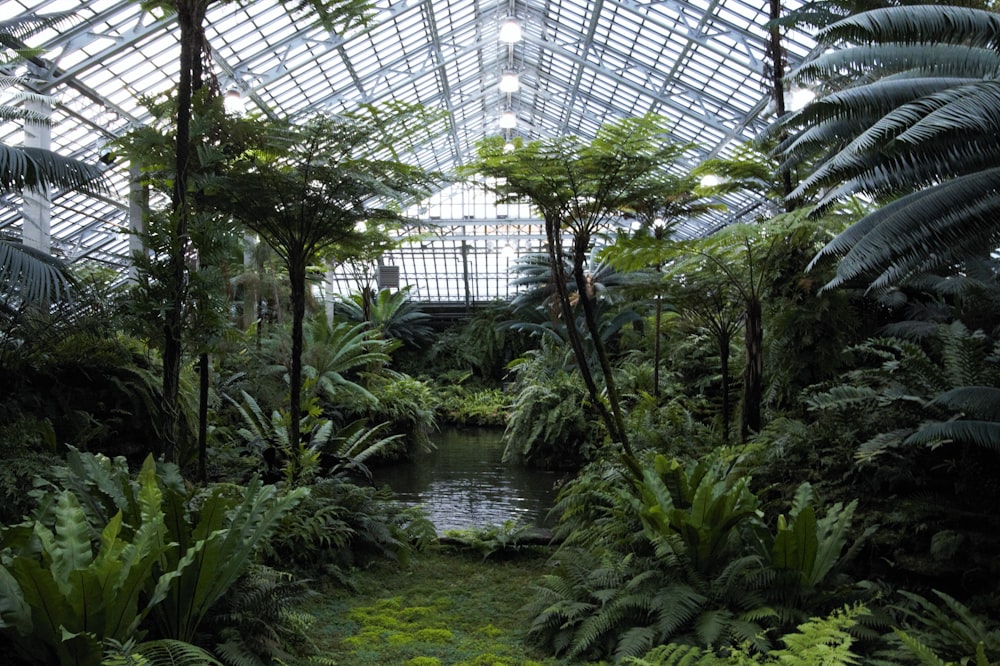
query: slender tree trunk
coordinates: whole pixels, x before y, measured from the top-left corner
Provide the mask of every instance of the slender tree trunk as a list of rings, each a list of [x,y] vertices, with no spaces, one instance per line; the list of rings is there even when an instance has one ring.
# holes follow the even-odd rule
[[[722,431],[723,445],[727,446],[729,442],[731,422],[729,362],[730,354],[730,331],[726,328],[722,326],[718,340],[720,346],[719,350],[721,377],[722,399]]]
[[[771,24],[768,51],[771,57],[771,84],[773,97],[775,104],[776,116],[781,117],[786,113],[785,94],[785,78],[784,74],[785,66],[784,50],[781,41],[781,31],[777,21],[781,16],[782,9],[780,0],[770,0],[769,13]],[[786,198],[793,191],[791,173],[786,169],[781,172],[783,194]],[[786,210],[791,210],[794,206],[786,200]]]
[[[745,329],[746,362],[744,372],[744,395],[741,428],[741,441],[746,442],[750,434],[761,430],[761,405],[763,397],[763,340],[762,307],[759,298],[754,297],[747,300],[746,306]]]
[[[207,482],[207,433],[208,399],[210,372],[210,363],[209,354],[202,352],[199,358],[199,415],[198,446],[199,456],[198,460],[199,476],[202,482]]]
[[[662,314],[662,297],[658,293],[655,298],[654,346],[653,353],[653,363],[654,367],[653,382],[653,393],[656,403],[659,403],[660,395],[660,366],[661,346],[660,333]]]
[[[592,340],[605,381],[605,387],[610,405],[614,429],[610,433],[622,446],[626,454],[634,460],[634,455],[628,439],[616,384],[607,351],[602,339],[593,303],[587,291],[587,280],[584,270],[584,265],[588,240],[584,238],[577,240],[574,247],[573,270],[579,293],[579,297],[584,313],[584,319]]]
[[[584,345],[576,325],[570,300],[564,272],[561,250],[561,230],[559,222],[546,216],[545,221],[550,268],[554,285],[557,292],[562,319],[582,377],[591,400],[613,439],[617,440],[616,424],[603,401],[592,374]]]
[[[179,402],[179,382],[183,350],[183,308],[186,292],[186,253],[188,242],[187,180],[190,155],[190,128],[193,84],[193,75],[198,59],[198,16],[188,2],[178,2],[178,19],[180,31],[180,67],[177,96],[175,163],[175,176],[172,194],[172,206],[174,225],[169,261],[169,298],[164,316],[163,391],[164,411],[169,421],[163,451],[165,458],[172,461],[177,459],[182,438]]]
[[[306,296],[305,284],[306,270],[306,262],[289,256],[289,277],[291,289],[292,333],[291,367],[289,377],[290,405],[289,443],[291,448],[289,464],[295,466],[297,462],[297,453],[300,442],[300,423],[302,415],[301,401],[303,336]]]

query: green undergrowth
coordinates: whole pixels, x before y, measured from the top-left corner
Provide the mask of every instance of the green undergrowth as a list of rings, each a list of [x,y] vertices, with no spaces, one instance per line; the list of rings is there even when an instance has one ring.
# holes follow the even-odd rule
[[[381,566],[360,574],[352,591],[337,589],[326,591],[311,601],[307,610],[316,617],[313,639],[318,650],[317,661],[293,663],[329,663],[354,666],[550,666],[580,663],[543,657],[524,646],[523,635],[529,621],[521,609],[532,594],[531,586],[547,568],[547,556],[537,553],[503,561],[485,560],[474,554],[440,548],[422,552],[405,568]]]

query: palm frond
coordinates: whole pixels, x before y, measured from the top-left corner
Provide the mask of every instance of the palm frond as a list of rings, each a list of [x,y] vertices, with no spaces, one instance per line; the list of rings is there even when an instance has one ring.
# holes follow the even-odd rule
[[[991,239],[1000,235],[996,222],[996,213],[1000,207],[1000,168],[993,168],[948,181],[940,185],[913,193],[885,206],[863,218],[824,247],[810,264],[811,269],[822,256],[844,254],[835,277],[824,287],[829,289],[863,276],[876,276],[870,281],[873,288],[882,289],[905,277],[943,264],[973,247],[980,248]],[[939,251],[929,256],[924,249],[932,247]]]
[[[6,302],[32,303],[36,304],[53,302],[69,295],[70,288],[75,282],[64,264],[47,253],[11,241],[0,239],[0,299]]]
[[[980,419],[1000,422],[1000,389],[989,386],[962,386],[947,391],[933,399],[930,404],[944,407],[953,410],[963,412]]]
[[[819,31],[816,37],[818,41],[829,44],[838,41],[847,41],[859,43],[910,41],[927,44],[938,43],[961,44],[970,46],[995,49],[1000,43],[1000,15],[989,11],[945,5],[910,5],[903,7],[882,8],[855,14]]]
[[[50,186],[87,191],[102,191],[106,188],[100,168],[71,158],[67,158],[51,151],[32,147],[17,147],[0,144],[0,191],[5,192],[27,189],[41,191]]]
[[[1000,423],[991,421],[961,420],[926,424],[904,440],[904,444],[916,444],[932,446],[936,446],[955,441],[972,444],[995,451],[1000,451]]]

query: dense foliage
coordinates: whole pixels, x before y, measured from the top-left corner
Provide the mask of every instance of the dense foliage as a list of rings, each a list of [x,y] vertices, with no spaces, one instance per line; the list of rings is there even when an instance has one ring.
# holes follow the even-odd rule
[[[562,471],[549,564],[534,577],[523,630],[532,646],[554,659],[635,664],[988,664],[1000,659],[999,588],[1000,286],[996,247],[996,12],[947,6],[883,6],[867,11],[836,1],[798,19],[821,24],[824,50],[794,75],[819,81],[816,102],[777,121],[764,155],[748,151],[674,177],[688,146],[665,142],[663,119],[651,116],[606,124],[590,143],[566,136],[503,150],[495,138],[483,142],[476,168],[510,198],[530,200],[544,214],[549,243],[544,254],[520,257],[516,295],[440,332],[409,289],[374,291],[367,283],[326,310],[309,288],[326,261],[374,265],[406,196],[422,193],[430,175],[384,157],[386,123],[422,111],[403,107],[293,125],[227,117],[210,90],[194,97],[183,148],[199,158],[179,169],[173,100],[157,103],[159,121],[128,138],[149,183],[176,199],[170,210],[148,210],[147,247],[126,298],[99,270],[75,270],[2,241],[0,255],[0,635],[12,664],[275,663],[317,657],[315,620],[302,605],[316,586],[348,590],[378,562],[403,570],[438,535],[419,509],[400,505],[373,484],[372,467],[431,450],[438,423],[503,426],[506,461]],[[347,612],[361,634],[343,643],[355,658],[367,640],[419,664],[438,664],[464,623],[438,595],[427,607],[390,602]],[[713,195],[742,188],[773,197],[788,178],[787,210],[696,239],[671,237],[674,222],[705,212]],[[97,174],[71,162],[25,153],[27,171],[12,170],[8,145],[0,187],[87,186]],[[531,528],[511,523],[452,537],[492,561],[519,551]],[[411,632],[396,629],[415,613],[449,618]],[[272,249],[240,248],[240,219]],[[695,177],[709,167],[728,178],[717,190],[703,189]],[[507,663],[477,643],[467,663]],[[51,27],[32,20],[3,27],[31,32]]]

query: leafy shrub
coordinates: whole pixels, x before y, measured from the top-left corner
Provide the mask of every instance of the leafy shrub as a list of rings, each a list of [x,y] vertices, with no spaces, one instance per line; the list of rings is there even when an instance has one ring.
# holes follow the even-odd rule
[[[305,572],[330,574],[342,581],[346,581],[349,569],[356,566],[369,566],[381,560],[405,561],[415,548],[422,548],[436,538],[434,527],[418,508],[406,507],[392,500],[390,492],[333,479],[321,479],[311,486],[309,494],[297,509],[284,515],[279,528],[262,550],[267,562]]]
[[[439,403],[438,413],[442,422],[464,426],[505,426],[509,416],[509,404],[511,396],[496,388],[468,387],[458,381],[434,388]]]
[[[311,615],[293,609],[313,593],[307,581],[296,580],[289,574],[259,565],[251,565],[218,602],[206,622],[205,630],[214,637],[215,651],[224,663],[234,666],[266,666],[296,655],[314,651],[308,637],[314,619]]]
[[[640,655],[656,645],[674,641],[714,648],[745,645],[762,652],[770,648],[769,630],[782,635],[811,614],[829,610],[857,593],[838,571],[853,552],[847,549],[854,506],[833,505],[819,518],[815,495],[807,485],[800,488],[788,517],[780,517],[775,531],[768,529],[748,479],[737,466],[715,457],[684,465],[658,455],[630,487],[622,473],[613,468],[589,474],[566,486],[556,506],[564,513],[562,530],[568,542],[553,558],[559,566],[539,583],[535,600],[528,606],[533,618],[529,636],[547,650],[571,658],[612,656],[616,659]]]
[[[944,592],[934,591],[937,603],[914,593],[900,591],[905,601],[894,606],[904,621],[904,628],[895,631],[907,651],[920,659],[921,663],[932,664],[958,663],[994,664],[1000,655],[1000,629],[995,620],[980,617],[968,607]]]
[[[55,431],[49,422],[29,415],[23,415],[13,422],[0,427],[0,458],[4,463],[0,468],[0,524],[9,524],[21,521],[34,507],[34,500],[30,493],[35,478],[45,472],[58,459],[55,453],[56,445]]]
[[[392,372],[367,375],[367,388],[377,401],[364,405],[340,405],[344,418],[364,418],[370,423],[388,423],[387,435],[403,435],[395,444],[380,455],[380,460],[404,458],[416,450],[433,450],[430,434],[437,428],[435,414],[436,402],[428,385],[410,376]]]
[[[429,327],[430,316],[421,310],[419,305],[410,298],[411,287],[407,286],[394,292],[388,289],[382,289],[369,304],[366,312],[362,299],[364,295],[356,293],[340,298],[335,309],[337,318],[342,318],[354,322],[364,323],[378,333],[380,337],[399,340],[412,347],[420,347],[430,339],[433,330]]]
[[[246,488],[220,484],[189,494],[175,464],[157,464],[148,456],[137,479],[132,479],[125,458],[111,459],[70,449],[66,465],[53,469],[54,483],[39,490],[39,507],[32,522],[11,529],[6,542],[13,544],[0,571],[6,573],[0,605],[17,609],[9,626],[45,645],[55,654],[75,654],[87,664],[99,662],[101,641],[109,637],[122,643],[135,637],[141,625],[156,637],[192,642],[213,606],[243,573],[257,547],[267,539],[282,517],[309,492],[300,488],[283,495],[254,479]],[[40,549],[49,553],[39,564],[34,553]]]
[[[140,476],[140,490],[133,496],[138,519],[125,526],[121,509],[105,523],[91,524],[77,496],[69,489],[49,494],[46,512],[52,520],[36,520],[18,529],[8,529],[7,540],[10,546],[0,570],[0,605],[9,610],[0,629],[17,629],[12,642],[43,663],[94,665],[101,663],[104,640],[128,641],[135,636],[142,621],[165,596],[172,576],[154,579],[154,568],[168,549],[162,499],[156,483],[153,464],[150,458]],[[90,534],[94,528],[100,533],[96,552]]]
[[[713,651],[700,648],[696,646],[673,643],[655,648],[639,658],[633,657],[626,658],[623,663],[629,666],[747,666],[776,663],[786,666],[854,666],[862,662],[851,650],[854,639],[848,630],[855,625],[857,618],[867,612],[863,605],[836,610],[824,618],[813,618],[797,627],[797,631],[781,636],[786,648],[769,652],[764,656],[752,653],[744,646],[733,648],[724,656],[720,656]]]
[[[504,437],[505,445],[503,462],[515,462],[550,469],[579,467],[592,456],[596,447],[597,428],[594,420],[584,409],[586,392],[579,377],[559,370],[550,377],[536,379],[530,382],[519,382]]]

